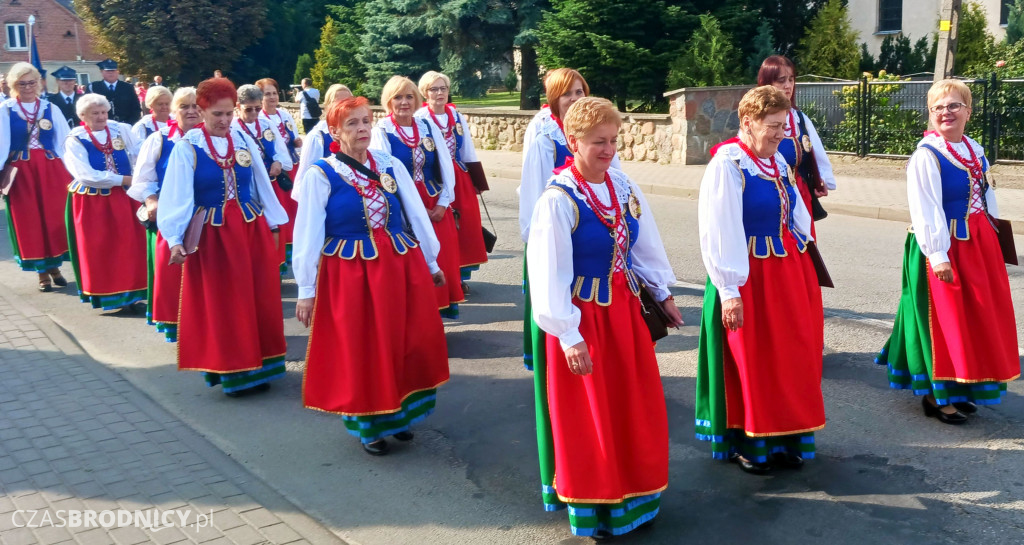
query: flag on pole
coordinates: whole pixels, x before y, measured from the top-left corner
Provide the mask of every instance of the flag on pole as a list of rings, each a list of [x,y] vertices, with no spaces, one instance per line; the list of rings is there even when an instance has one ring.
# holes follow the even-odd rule
[[[39,56],[34,29],[32,29],[30,56],[30,63],[40,72],[42,80],[45,81],[47,73],[42,67],[41,60]]]

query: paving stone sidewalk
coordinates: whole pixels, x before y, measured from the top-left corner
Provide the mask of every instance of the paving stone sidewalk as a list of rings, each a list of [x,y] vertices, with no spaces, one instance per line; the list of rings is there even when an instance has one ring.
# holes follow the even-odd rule
[[[140,543],[271,544],[344,543],[113,371],[90,358],[54,323],[0,285],[0,541],[4,544],[136,544]],[[124,512],[163,517],[147,525],[145,520],[107,524]],[[75,512],[83,516],[80,527],[70,527]],[[88,526],[90,512],[98,518]]]
[[[898,221],[909,221],[905,175],[898,167],[892,177],[884,178],[859,175],[856,164],[843,164],[837,170],[837,183],[838,189],[822,200],[824,207],[831,213]],[[664,195],[681,197],[696,200],[705,166],[672,164],[664,165],[646,162],[623,162],[623,169],[639,186],[646,195]],[[478,150],[478,154],[489,177],[518,182],[521,174],[522,155],[518,152]],[[996,192],[1001,217],[1012,221],[1016,234],[1024,233],[1024,189],[1000,187]]]

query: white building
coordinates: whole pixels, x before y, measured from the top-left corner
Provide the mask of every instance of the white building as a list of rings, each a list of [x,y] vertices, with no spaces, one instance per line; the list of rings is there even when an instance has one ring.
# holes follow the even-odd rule
[[[942,0],[849,0],[848,11],[853,29],[859,33],[859,41],[867,43],[870,52],[877,57],[882,41],[889,35],[902,34],[910,38],[912,43],[927,36],[931,42],[931,35],[938,30]],[[988,30],[998,41],[1004,39],[1008,8],[1014,0],[964,0],[964,5],[971,1],[980,4],[987,14]]]

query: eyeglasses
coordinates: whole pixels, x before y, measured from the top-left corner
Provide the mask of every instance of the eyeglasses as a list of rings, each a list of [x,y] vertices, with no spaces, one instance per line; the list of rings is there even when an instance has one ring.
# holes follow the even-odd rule
[[[939,105],[933,106],[929,109],[932,113],[941,114],[945,110],[951,113],[956,113],[966,106],[966,104],[959,102],[955,102],[947,105]]]
[[[245,113],[255,113],[260,111],[261,107],[244,107],[240,109]]]
[[[20,87],[30,87],[34,86],[39,82],[36,80],[32,80],[30,81],[20,81],[16,82],[16,85]]]
[[[428,93],[432,94],[445,93],[450,89],[446,86],[441,86],[443,87],[432,87],[427,89]]]

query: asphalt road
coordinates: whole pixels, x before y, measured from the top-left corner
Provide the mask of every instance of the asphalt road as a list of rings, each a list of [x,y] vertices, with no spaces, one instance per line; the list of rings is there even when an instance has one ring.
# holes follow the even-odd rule
[[[709,446],[693,438],[697,329],[704,276],[696,234],[696,202],[659,196],[650,203],[681,286],[673,289],[687,325],[657,345],[670,424],[670,480],[655,527],[618,542],[668,544],[700,542],[781,544],[956,543],[1018,544],[1024,541],[1024,383],[1013,382],[1003,404],[982,410],[966,426],[954,427],[923,417],[917,397],[888,388],[885,371],[871,361],[888,336],[899,293],[905,224],[835,215],[818,225],[821,250],[838,287],[824,293],[826,350],[823,387],[829,425],[817,435],[818,457],[799,471],[780,472],[764,477],[743,474],[735,465],[711,460]],[[521,257],[514,181],[494,180],[486,198],[500,238],[490,263],[474,276],[461,321],[446,321],[453,379],[439,391],[437,412],[416,428],[416,440],[379,459],[366,456],[336,417],[301,408],[301,382],[307,333],[293,317],[296,286],[289,275],[284,286],[289,373],[265,395],[232,400],[205,385],[197,373],[175,371],[175,349],[137,316],[94,311],[69,294],[37,294],[34,275],[17,271],[6,244],[0,245],[0,280],[60,324],[95,358],[107,364],[351,544],[474,543],[589,543],[588,539],[570,537],[565,512],[545,513],[541,504],[534,429],[532,377],[521,364]],[[1024,269],[1011,266],[1010,277],[1017,310],[1018,333],[1023,341]]]

